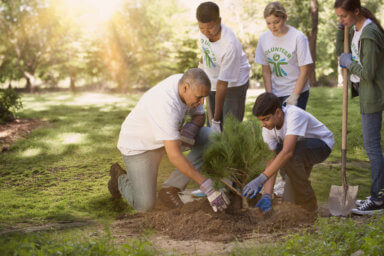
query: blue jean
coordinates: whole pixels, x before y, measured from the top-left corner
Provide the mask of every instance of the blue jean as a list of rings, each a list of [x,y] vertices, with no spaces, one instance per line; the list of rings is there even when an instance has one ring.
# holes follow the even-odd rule
[[[221,123],[221,128],[223,128],[224,120],[225,122],[225,117],[229,114],[231,114],[237,119],[241,122],[244,118],[245,106],[246,96],[247,90],[249,86],[249,80],[245,84],[238,87],[231,87],[227,88],[226,96],[223,107],[223,114],[220,119]],[[212,113],[214,114],[215,108],[215,97],[216,93],[215,91],[211,91],[209,96],[210,100]],[[207,124],[209,124],[210,120],[207,120]]]
[[[328,157],[331,152],[331,150],[323,140],[312,138],[308,138],[297,141],[293,157],[288,160],[282,168],[281,168],[289,178],[289,183],[288,183],[291,187],[286,191],[293,191],[294,203],[299,204],[304,204],[308,201],[312,200],[316,198],[314,191],[309,180],[309,178],[313,165],[319,163],[323,161]],[[275,152],[279,153],[283,149],[283,144],[279,143]]]
[[[300,95],[296,106],[302,108],[304,111],[306,108],[306,107],[309,97],[309,90],[306,91],[301,93]],[[280,101],[283,103],[289,96],[289,95],[287,96],[279,97]]]
[[[382,112],[383,111],[369,114],[361,114],[362,125],[363,143],[364,147],[369,159],[371,167],[371,188],[370,195],[372,200],[379,201],[384,201],[383,195],[378,194],[382,190],[384,194],[384,159],[381,144],[381,138],[382,116]]]
[[[147,151],[138,155],[122,156],[126,167],[127,174],[120,175],[118,179],[118,188],[124,199],[139,212],[151,210],[155,206],[158,170],[162,157],[165,153],[164,147],[161,148]],[[199,132],[194,145],[187,156],[187,158],[194,166],[197,170],[201,169],[203,153],[206,147],[209,143],[209,136],[213,130],[207,127],[202,127]],[[190,179],[182,174],[179,170],[175,169],[167,180],[163,185],[163,187],[173,186],[183,190],[188,183]]]

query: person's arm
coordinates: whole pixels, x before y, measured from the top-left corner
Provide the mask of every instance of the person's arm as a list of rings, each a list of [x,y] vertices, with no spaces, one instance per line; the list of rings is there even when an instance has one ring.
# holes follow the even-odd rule
[[[201,128],[202,127],[204,126],[205,119],[205,115],[204,113],[202,114],[197,114],[192,116],[191,118],[191,122],[192,122]]]
[[[263,173],[269,178],[272,178],[278,171],[294,154],[296,144],[298,136],[294,135],[287,135],[284,140],[283,147],[279,154],[276,155],[272,162],[268,165]]]
[[[217,81],[216,92],[215,101],[215,105],[214,118],[213,116],[214,121],[220,121],[222,115],[223,107],[226,95],[228,84],[228,82],[219,80]]]
[[[302,92],[303,88],[304,88],[306,83],[308,79],[308,75],[310,67],[310,65],[299,66],[300,72],[300,73],[295,85],[293,92],[293,94],[300,95]]]
[[[163,141],[165,148],[166,152],[171,163],[182,173],[193,180],[198,184],[200,185],[207,179],[203,175],[198,172],[195,168],[182,153],[180,149],[180,141],[178,140],[166,140],[164,141]]]
[[[381,48],[373,40],[367,39],[361,39],[361,54],[360,52],[361,60],[360,58],[361,65],[357,62],[352,62],[349,69],[351,73],[356,75],[360,77],[360,79],[367,81],[373,81],[377,75],[376,71],[381,62],[382,64],[381,53]]]
[[[265,89],[266,92],[271,93],[272,91],[272,85],[271,74],[272,76],[271,70],[269,65],[262,65],[262,73]]]
[[[277,173],[275,173],[268,179],[264,185],[264,193],[273,194],[273,191],[275,182],[277,175]],[[274,151],[274,158],[267,162],[266,168],[267,167],[273,162],[276,157],[276,151]]]

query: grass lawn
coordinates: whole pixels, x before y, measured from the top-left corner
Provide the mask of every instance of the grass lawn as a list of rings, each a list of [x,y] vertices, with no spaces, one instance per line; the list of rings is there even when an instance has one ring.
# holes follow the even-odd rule
[[[18,141],[0,155],[0,230],[14,225],[41,224],[49,222],[95,220],[99,223],[107,223],[120,214],[135,211],[123,201],[111,201],[106,184],[109,178],[108,172],[111,164],[118,162],[123,166],[120,154],[116,146],[121,124],[141,95],[115,95],[88,93],[74,94],[66,93],[48,93],[36,95],[22,95],[24,109],[18,114],[22,118],[42,119],[49,122],[48,126],[36,129],[24,139]],[[332,154],[325,163],[315,166],[311,176],[312,183],[321,204],[327,201],[331,184],[341,185],[340,167],[341,147],[341,97],[342,91],[338,88],[312,88],[307,110],[325,124],[334,133],[336,142]],[[368,160],[362,145],[362,140],[358,99],[352,99],[349,104],[348,151],[348,162],[347,171],[350,184],[360,185],[358,197],[369,196],[370,174]],[[82,241],[76,239],[74,230],[69,236],[70,231],[60,231],[50,241],[51,248],[48,244],[44,248],[55,251],[57,240],[68,241],[69,245],[65,247],[66,243],[60,243],[64,247],[74,249],[77,241],[80,251],[91,252],[96,245],[99,255],[121,255],[123,248],[116,249],[107,236],[100,240],[94,241],[90,238]],[[5,244],[10,248],[18,248],[21,243],[34,247],[39,239],[33,235],[4,236],[0,236],[0,245]],[[160,166],[158,186],[165,180],[173,168],[165,156]],[[131,255],[155,255],[160,252],[152,251],[151,246],[140,240],[131,240],[126,248],[136,248],[134,244],[145,249],[145,253]],[[251,117],[252,101],[246,105],[246,119]],[[109,251],[98,251],[100,246]],[[244,250],[245,255],[254,255]],[[67,255],[78,255],[82,253],[64,254]],[[71,236],[74,240],[64,240]],[[84,232],[77,230],[77,234]],[[292,247],[296,246],[293,242]]]

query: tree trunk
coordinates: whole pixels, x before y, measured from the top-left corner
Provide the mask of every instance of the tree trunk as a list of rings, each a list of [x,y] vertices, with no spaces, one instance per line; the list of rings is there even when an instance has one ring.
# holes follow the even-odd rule
[[[310,4],[311,20],[312,20],[311,25],[311,33],[309,33],[309,44],[311,55],[313,60],[313,64],[311,66],[309,73],[309,79],[310,85],[314,87],[315,86],[317,85],[316,76],[316,47],[318,28],[318,7],[317,0],[310,0]]]
[[[26,80],[26,90],[31,93],[33,93],[35,90],[34,79],[34,75],[33,75],[30,73],[26,71],[24,71],[24,76]]]
[[[70,75],[70,88],[71,92],[74,92],[72,93],[76,92],[76,87],[75,82],[76,84],[76,79],[75,75]]]

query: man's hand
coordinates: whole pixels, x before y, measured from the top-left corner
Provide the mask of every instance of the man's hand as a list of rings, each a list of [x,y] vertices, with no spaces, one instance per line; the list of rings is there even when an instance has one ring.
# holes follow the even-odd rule
[[[244,197],[249,197],[249,195],[251,199],[255,196],[260,192],[264,184],[268,179],[268,177],[264,174],[262,173],[256,178],[247,184],[244,188],[242,193]]]
[[[271,204],[272,194],[266,193],[264,194],[263,194],[261,198],[256,205],[256,208],[260,208],[263,213],[265,213],[271,210]]]
[[[345,68],[349,69],[353,61],[352,58],[352,54],[350,53],[342,53],[340,56],[339,60],[339,64],[341,68]]]
[[[211,128],[216,132],[222,133],[221,132],[221,125],[220,127],[221,122],[219,121],[215,121],[213,118],[211,121]]]
[[[200,127],[194,123],[192,122],[187,122],[183,127],[181,131],[180,141],[186,146],[190,148],[194,145],[195,141],[195,137],[196,137],[200,129]]]
[[[217,210],[221,211],[227,208],[227,206],[230,202],[228,198],[225,194],[224,192],[216,191],[213,189],[212,184],[212,180],[210,179],[206,179],[200,186],[200,190],[204,192],[207,196],[209,202],[214,211],[217,212]]]
[[[298,94],[292,93],[286,100],[285,102],[287,103],[285,104],[292,105],[296,106],[299,98],[301,96]]]

